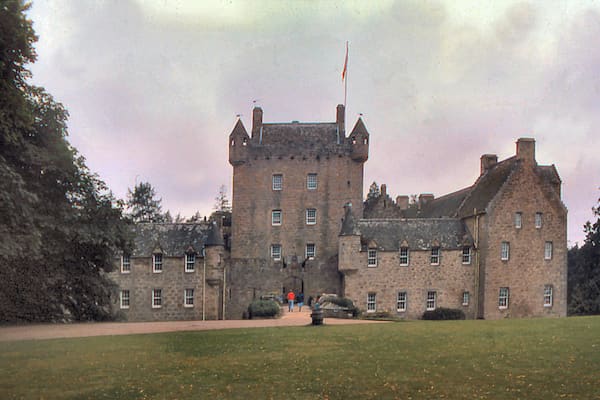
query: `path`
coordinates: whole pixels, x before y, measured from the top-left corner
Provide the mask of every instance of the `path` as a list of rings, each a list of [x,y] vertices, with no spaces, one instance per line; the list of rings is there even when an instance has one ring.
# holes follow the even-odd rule
[[[146,322],[131,322],[117,323],[113,322],[93,323],[54,324],[25,325],[0,327],[0,341],[33,340],[98,336],[156,333],[164,332],[209,330],[243,328],[298,326],[303,326],[311,324],[310,309],[306,307],[300,312],[296,309],[291,313],[284,309],[281,318],[275,319],[242,320],[192,321]],[[372,323],[376,323],[381,321],[372,321],[347,319],[325,318],[324,325],[342,325]]]

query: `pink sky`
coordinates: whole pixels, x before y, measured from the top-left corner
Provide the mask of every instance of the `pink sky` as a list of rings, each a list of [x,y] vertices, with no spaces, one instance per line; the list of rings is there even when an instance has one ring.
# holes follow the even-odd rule
[[[600,5],[596,2],[541,2],[404,1],[358,2],[348,1],[311,2],[231,1],[99,1],[37,0],[29,13],[40,39],[37,45],[38,61],[32,68],[35,83],[44,87],[70,110],[69,140],[118,197],[123,198],[136,181],[151,181],[172,214],[211,213],[220,184],[231,190],[231,168],[227,161],[227,138],[239,113],[248,129],[254,99],[263,107],[265,122],[306,121],[334,121],[336,105],[344,100],[341,78],[346,41],[350,42],[347,123],[351,128],[361,112],[371,135],[370,158],[365,167],[365,187],[373,181],[387,184],[390,195],[429,192],[439,196],[473,184],[479,172],[479,156],[495,152],[501,160],[514,154],[517,137],[534,137],[537,142],[537,157],[539,164],[555,164],[563,180],[563,200],[569,210],[569,243],[583,242],[582,224],[593,218],[591,209],[600,195],[600,136],[597,131],[600,121]]]

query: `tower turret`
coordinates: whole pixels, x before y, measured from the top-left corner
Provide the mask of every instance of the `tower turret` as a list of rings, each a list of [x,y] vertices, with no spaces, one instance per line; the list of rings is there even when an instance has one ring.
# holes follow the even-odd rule
[[[241,120],[239,117],[234,128],[229,136],[229,160],[230,164],[234,166],[243,164],[247,161],[248,151],[248,147],[250,143],[250,138]]]
[[[364,124],[363,120],[359,117],[348,139],[352,147],[351,158],[355,161],[365,162],[368,158],[369,146],[369,134]]]

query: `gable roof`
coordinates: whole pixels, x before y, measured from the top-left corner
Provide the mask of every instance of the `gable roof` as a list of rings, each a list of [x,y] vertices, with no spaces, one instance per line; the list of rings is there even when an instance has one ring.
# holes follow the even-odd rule
[[[133,257],[150,257],[156,249],[160,249],[165,256],[172,257],[183,257],[191,247],[196,254],[201,254],[202,249],[206,242],[210,228],[209,224],[205,223],[139,223],[134,225],[134,248],[132,254]]]
[[[387,251],[397,251],[404,240],[408,243],[409,248],[417,250],[426,250],[438,245],[442,249],[460,249],[465,243],[472,244],[473,240],[463,221],[455,218],[442,218],[438,219],[360,219],[356,224],[363,243],[376,242],[378,250]]]

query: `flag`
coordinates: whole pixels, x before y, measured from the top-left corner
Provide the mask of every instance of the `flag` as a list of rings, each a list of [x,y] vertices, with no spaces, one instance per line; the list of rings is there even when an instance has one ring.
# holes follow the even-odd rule
[[[348,56],[348,42],[346,42],[346,51],[344,64],[342,74],[342,81],[344,81],[346,77],[347,72]]]

